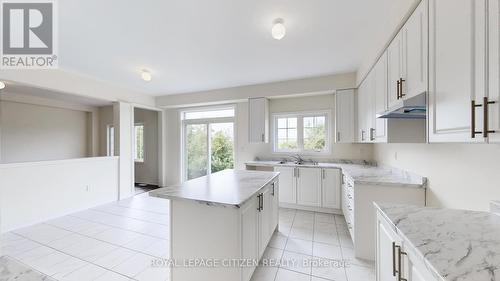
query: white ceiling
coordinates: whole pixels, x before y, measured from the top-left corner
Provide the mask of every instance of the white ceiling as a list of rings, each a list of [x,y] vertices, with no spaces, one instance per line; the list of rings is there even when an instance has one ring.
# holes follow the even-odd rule
[[[152,95],[161,95],[190,92],[340,73],[352,72],[358,69],[365,58],[382,47],[381,43],[389,37],[405,12],[414,0],[141,0],[59,0],[59,64],[62,69],[73,71],[127,87]],[[287,29],[287,36],[281,42],[271,38],[270,31],[273,20],[278,17],[283,18]],[[140,80],[140,71],[145,67],[153,73],[153,81],[148,83]]]

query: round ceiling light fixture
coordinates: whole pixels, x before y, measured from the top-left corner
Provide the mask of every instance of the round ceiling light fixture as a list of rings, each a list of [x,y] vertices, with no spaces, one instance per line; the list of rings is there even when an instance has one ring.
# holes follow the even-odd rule
[[[3,90],[6,86],[6,84],[4,82],[0,81],[0,90]]]
[[[284,24],[284,20],[280,18],[279,18],[275,20],[274,19],[273,26],[271,32],[273,38],[277,40],[280,40],[284,38],[286,34],[286,28]]]
[[[150,72],[150,71],[143,69],[141,73],[141,77],[144,81],[148,82],[152,80],[152,76]]]

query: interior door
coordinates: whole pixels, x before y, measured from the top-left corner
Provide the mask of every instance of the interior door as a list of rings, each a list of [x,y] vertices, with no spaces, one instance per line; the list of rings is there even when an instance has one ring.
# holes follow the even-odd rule
[[[473,139],[471,135],[473,124],[478,132],[482,129],[482,108],[477,108],[475,116],[476,122],[472,124],[471,111],[471,100],[481,104],[485,93],[485,18],[484,1],[466,0],[429,0],[429,109],[429,142],[482,142],[486,140],[479,134]]]
[[[280,189],[279,194],[279,203],[297,204],[296,189],[296,177],[295,168],[289,167],[275,167],[275,171],[280,173],[279,178]]]
[[[339,209],[341,208],[340,203],[340,193],[341,177],[341,173],[339,169],[322,169],[322,207],[326,208]]]
[[[299,205],[318,207],[321,205],[320,199],[321,195],[320,193],[321,183],[320,181],[321,177],[321,169],[315,168],[298,168],[297,181],[297,201]]]

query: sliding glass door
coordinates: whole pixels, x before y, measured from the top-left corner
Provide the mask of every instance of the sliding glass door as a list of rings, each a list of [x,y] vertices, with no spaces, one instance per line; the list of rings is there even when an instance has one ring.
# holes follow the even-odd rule
[[[232,117],[221,117],[217,118],[208,118],[184,119],[184,146],[183,150],[184,158],[184,171],[183,176],[185,181],[227,169],[232,169],[234,166],[234,122]]]

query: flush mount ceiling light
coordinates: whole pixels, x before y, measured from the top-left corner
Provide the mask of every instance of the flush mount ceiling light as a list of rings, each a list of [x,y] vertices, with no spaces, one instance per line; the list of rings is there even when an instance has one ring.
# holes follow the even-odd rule
[[[3,90],[6,86],[6,84],[4,82],[0,81],[0,90]]]
[[[280,40],[285,37],[286,33],[286,30],[283,19],[279,18],[275,20],[274,19],[273,26],[271,32],[273,38],[277,40]]]
[[[147,70],[142,70],[141,74],[141,78],[145,81],[148,82],[152,80],[152,76],[150,72]]]

